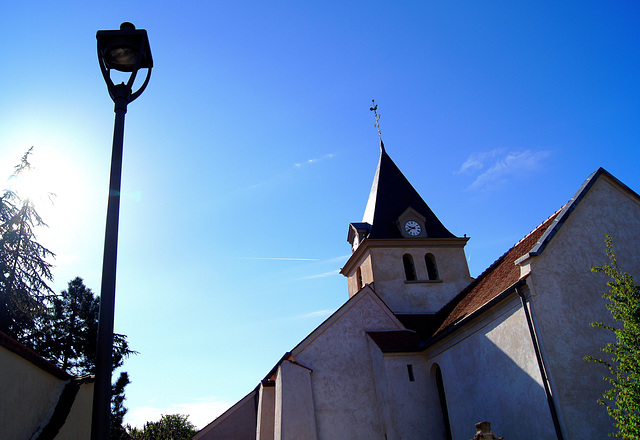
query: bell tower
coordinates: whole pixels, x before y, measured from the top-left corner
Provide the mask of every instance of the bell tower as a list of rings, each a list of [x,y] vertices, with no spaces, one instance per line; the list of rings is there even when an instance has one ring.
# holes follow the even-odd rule
[[[368,283],[395,313],[435,313],[472,281],[464,251],[468,238],[454,236],[440,221],[387,154],[383,142],[380,140],[380,157],[362,222],[350,223],[347,238],[353,253],[340,272],[348,278],[349,297],[354,295]]]

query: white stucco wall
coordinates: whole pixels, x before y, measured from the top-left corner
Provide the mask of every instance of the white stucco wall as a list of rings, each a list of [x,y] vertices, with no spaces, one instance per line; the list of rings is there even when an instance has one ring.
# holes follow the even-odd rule
[[[312,370],[311,379],[318,440],[345,440],[384,439],[385,431],[385,424],[376,391],[374,370],[369,353],[369,342],[364,330],[400,329],[401,325],[378,299],[365,290],[351,299],[345,308],[339,311],[339,316],[324,324],[306,340],[292,351],[296,361]]]
[[[274,438],[278,440],[317,440],[314,407],[311,384],[311,370],[290,361],[283,361],[278,368],[276,379]]]
[[[94,385],[93,381],[81,385],[76,396],[72,407],[63,426],[56,437],[56,440],[86,440],[90,438],[91,434],[91,425]]]
[[[256,392],[252,391],[232,407],[211,423],[197,433],[192,440],[255,440],[257,423],[256,418]]]
[[[374,283],[376,292],[395,313],[435,313],[451,300],[458,293],[473,280],[470,276],[463,247],[432,247],[427,246],[417,248],[409,247],[405,248],[392,247],[370,248]],[[409,254],[413,257],[417,278],[419,282],[405,282],[405,275],[403,261],[403,254]],[[440,282],[428,282],[425,258],[426,253],[432,254],[435,258],[439,275]]]
[[[20,356],[0,346],[0,388],[1,392],[0,403],[0,437],[8,439],[29,439],[39,429],[43,428],[48,423],[58,401],[60,395],[64,388],[66,381],[59,379],[44,371]]]
[[[374,280],[373,276],[373,272],[370,253],[367,252],[364,256],[362,263],[358,266],[354,268],[353,273],[347,276],[348,284],[348,294],[349,298],[356,294],[364,285],[372,283]],[[359,286],[359,282],[357,272],[358,267],[360,268],[361,274],[362,286]]]
[[[507,439],[530,440],[552,439],[556,438],[525,316],[518,297],[514,294],[456,332],[429,349],[425,354],[429,372],[434,364],[438,364],[442,373],[453,440],[469,440],[475,433],[474,424],[481,421],[489,421],[495,433]],[[435,419],[442,416],[433,405],[430,417]],[[435,379],[431,376],[432,386]]]
[[[541,255],[531,260],[531,275],[528,283],[532,288],[532,307],[539,330],[543,352],[548,364],[554,393],[557,397],[562,423],[567,439],[605,438],[611,429],[612,419],[607,415],[604,407],[596,402],[608,385],[601,378],[607,374],[606,368],[583,360],[585,355],[602,356],[599,348],[612,339],[608,332],[592,328],[589,323],[599,321],[612,322],[601,295],[607,291],[607,276],[590,272],[590,267],[608,262],[605,252],[605,234],[612,236],[619,266],[634,276],[637,284],[640,280],[640,206],[636,200],[613,185],[603,176],[597,181],[572,213]]]
[[[384,354],[384,361],[385,375],[387,390],[387,403],[389,410],[392,429],[388,438],[390,440],[404,440],[432,438],[437,439],[444,439],[445,435],[441,417],[436,385],[430,376],[426,359],[423,354]],[[413,373],[413,381],[409,380],[408,365],[410,365]]]
[[[275,386],[265,386],[261,384],[260,389],[257,418],[256,440],[274,440],[275,407]]]

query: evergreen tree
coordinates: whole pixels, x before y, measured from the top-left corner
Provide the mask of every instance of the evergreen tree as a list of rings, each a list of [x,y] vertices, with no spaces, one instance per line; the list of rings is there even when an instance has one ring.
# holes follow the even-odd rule
[[[600,349],[607,354],[606,359],[589,357],[585,359],[607,366],[611,374],[603,379],[613,386],[603,394],[603,399],[598,401],[606,406],[609,415],[614,418],[617,431],[611,434],[615,437],[631,440],[640,439],[640,288],[634,284],[632,276],[622,271],[617,263],[611,237],[606,236],[606,251],[610,261],[603,266],[593,267],[592,271],[605,273],[612,279],[607,283],[611,290],[603,295],[607,302],[606,306],[616,321],[614,326],[607,325],[602,322],[592,323],[592,326],[604,329],[613,333],[615,340]]]
[[[78,277],[68,283],[68,289],[56,296],[48,284],[52,279],[51,264],[46,259],[55,256],[52,252],[37,242],[34,229],[46,225],[29,198],[21,198],[18,193],[5,188],[0,195],[0,331],[19,341],[69,373],[75,375],[95,374],[99,309],[99,299],[84,284],[82,279]],[[112,440],[129,439],[122,425],[122,420],[126,412],[124,390],[129,381],[127,373],[123,372],[112,388]],[[130,349],[125,335],[115,334],[114,338],[112,371],[122,366],[126,356],[136,353]],[[32,168],[28,158],[32,152],[33,146],[22,157],[11,178],[18,179]]]
[[[21,199],[17,193],[5,188],[0,196],[0,331],[32,348],[34,344],[32,339],[40,318],[47,313],[47,301],[54,293],[47,283],[52,281],[51,264],[46,259],[55,256],[52,252],[37,242],[33,228],[46,225],[35,209],[31,200],[27,198]],[[20,163],[15,167],[13,177],[17,178],[30,169],[29,157],[32,147],[23,156]]]
[[[85,287],[82,278],[78,277],[68,283],[68,288],[59,295],[51,300],[50,313],[43,322],[39,331],[35,346],[35,351],[70,373],[76,375],[93,374],[95,370],[99,312],[99,297],[95,296],[90,288]],[[112,370],[122,367],[125,358],[135,352],[129,348],[126,335],[114,334],[113,361]]]
[[[42,325],[39,330],[35,348],[37,352],[66,371],[74,375],[83,375],[95,373],[99,311],[99,299],[84,283],[81,277],[77,277],[68,283],[68,288],[52,300],[52,306],[46,320],[42,320]],[[128,436],[122,425],[127,410],[124,406],[125,388],[130,382],[127,372],[121,372],[119,377],[112,386],[111,411],[111,440],[126,440]],[[130,350],[126,335],[114,334],[113,359],[112,372],[123,365],[125,358],[137,352]]]
[[[119,378],[112,386],[111,413],[110,426],[110,440],[129,440],[130,437],[126,429],[123,425],[123,420],[128,408],[124,407],[125,393],[125,388],[130,382],[127,372],[121,372]]]

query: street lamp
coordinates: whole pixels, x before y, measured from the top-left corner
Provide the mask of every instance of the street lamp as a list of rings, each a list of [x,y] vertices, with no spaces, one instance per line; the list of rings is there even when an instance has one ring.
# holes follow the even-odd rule
[[[138,97],[145,89],[149,81],[153,64],[149,43],[146,30],[136,29],[133,24],[126,22],[121,24],[120,30],[98,31],[96,35],[99,64],[110,95],[115,105],[115,118],[105,236],[100,304],[99,326],[98,333],[92,421],[92,440],[108,440],[110,424],[111,381],[116,272],[117,249],[124,125],[127,105]],[[131,74],[127,82],[115,85],[110,75],[111,69]],[[131,91],[139,69],[147,69],[147,75],[142,85],[136,92]]]

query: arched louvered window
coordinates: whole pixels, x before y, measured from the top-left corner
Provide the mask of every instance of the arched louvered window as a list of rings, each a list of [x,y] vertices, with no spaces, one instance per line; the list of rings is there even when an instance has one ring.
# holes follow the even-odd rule
[[[416,274],[413,258],[410,254],[403,254],[403,261],[405,276],[406,281],[414,281],[417,279]]]
[[[430,280],[438,280],[439,276],[434,255],[430,253],[429,253],[425,255],[425,260],[427,271],[429,281]]]

